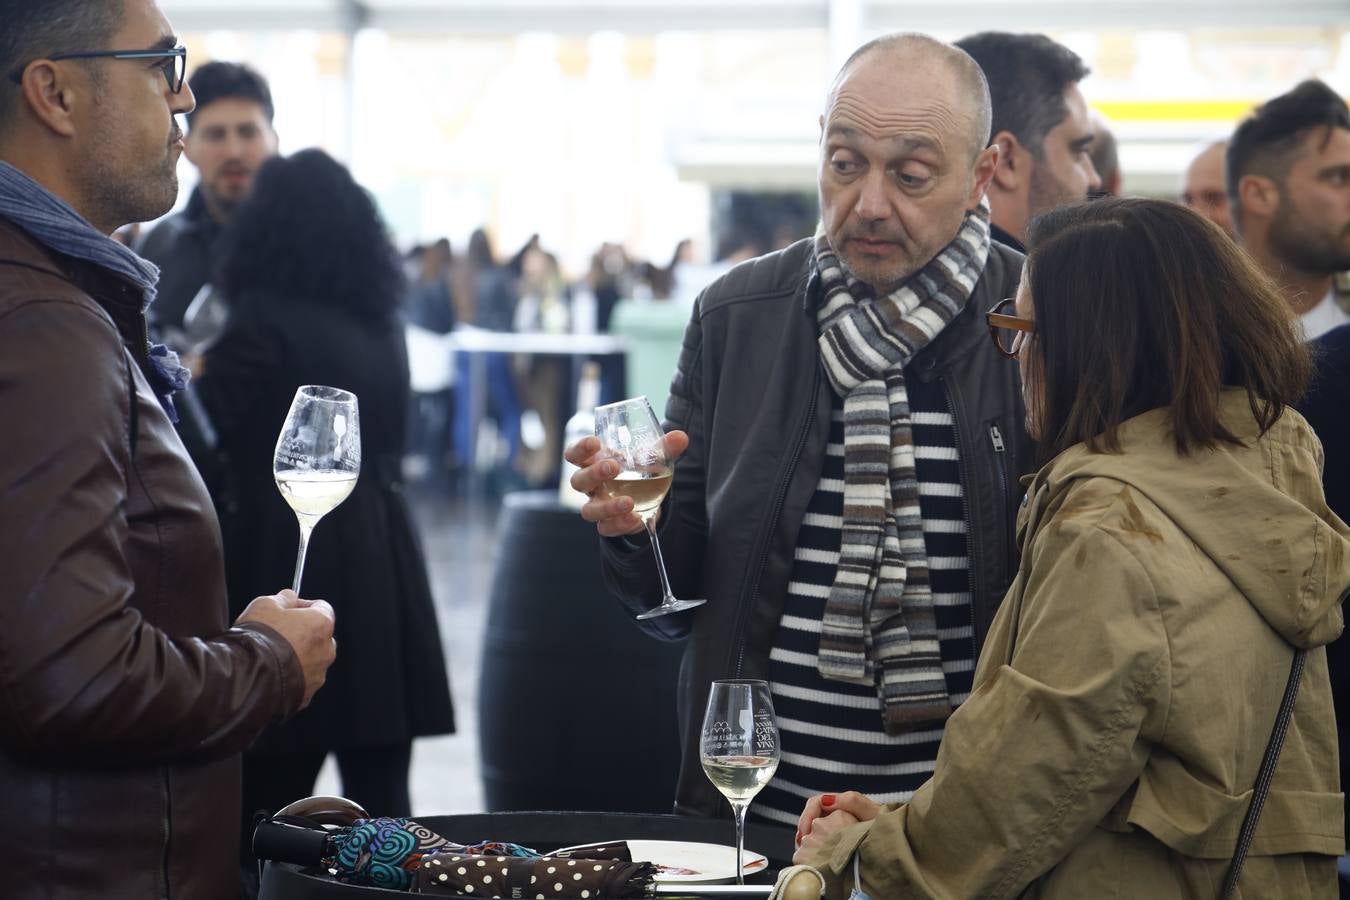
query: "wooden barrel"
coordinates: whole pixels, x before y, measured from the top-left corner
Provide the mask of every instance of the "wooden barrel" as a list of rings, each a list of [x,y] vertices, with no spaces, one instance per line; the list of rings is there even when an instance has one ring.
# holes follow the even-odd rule
[[[478,695],[480,753],[486,810],[584,810],[634,812],[668,812],[672,807],[680,756],[675,690],[683,646],[645,635],[604,585],[596,529],[557,501],[554,491],[512,493],[505,498],[498,529],[498,556],[492,584]]]

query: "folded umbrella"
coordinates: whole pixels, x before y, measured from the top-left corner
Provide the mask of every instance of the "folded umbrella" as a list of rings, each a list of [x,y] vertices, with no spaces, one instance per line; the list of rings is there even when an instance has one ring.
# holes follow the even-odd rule
[[[362,818],[333,830],[303,816],[279,815],[259,825],[253,846],[258,857],[315,866],[344,883],[431,894],[473,897],[628,898],[645,896],[657,870],[650,862],[633,863],[627,845],[621,842],[572,848],[547,857],[519,844],[491,841],[469,844],[455,843],[408,818]]]

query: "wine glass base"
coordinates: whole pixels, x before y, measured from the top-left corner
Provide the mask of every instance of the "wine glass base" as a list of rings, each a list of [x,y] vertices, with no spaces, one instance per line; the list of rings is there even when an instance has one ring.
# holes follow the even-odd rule
[[[636,619],[644,620],[696,607],[706,603],[706,599],[695,599],[693,600],[676,600],[672,602],[664,603],[652,609],[636,615]]]

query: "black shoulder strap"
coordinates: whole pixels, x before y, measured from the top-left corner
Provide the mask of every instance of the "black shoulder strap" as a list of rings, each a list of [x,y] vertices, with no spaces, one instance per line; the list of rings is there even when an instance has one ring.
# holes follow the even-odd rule
[[[1273,730],[1260,767],[1252,798],[1242,824],[1234,855],[1220,894],[1221,900],[1228,900],[1233,896],[1270,786],[1291,718],[1305,661],[1306,651],[1300,648],[1295,651],[1289,677]]]

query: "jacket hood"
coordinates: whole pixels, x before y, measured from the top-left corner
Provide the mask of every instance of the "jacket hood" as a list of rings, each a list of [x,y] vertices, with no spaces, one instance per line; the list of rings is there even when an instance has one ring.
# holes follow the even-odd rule
[[[1220,416],[1225,426],[1244,443],[1242,447],[1226,443],[1182,457],[1176,452],[1166,410],[1156,409],[1126,421],[1119,430],[1122,453],[1091,453],[1083,443],[1069,448],[1045,466],[1037,475],[1029,492],[1034,502],[1051,501],[1079,478],[1098,477],[1119,480],[1148,498],[1211,559],[1275,630],[1293,645],[1309,649],[1333,641],[1343,630],[1342,603],[1350,591],[1350,528],[1327,508],[1321,482],[1323,455],[1320,442],[1302,415],[1288,408],[1271,429],[1261,436],[1244,390],[1226,389],[1220,397]]]

